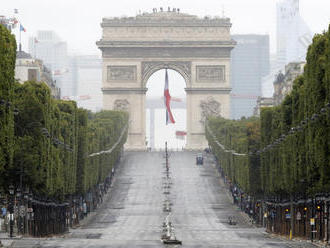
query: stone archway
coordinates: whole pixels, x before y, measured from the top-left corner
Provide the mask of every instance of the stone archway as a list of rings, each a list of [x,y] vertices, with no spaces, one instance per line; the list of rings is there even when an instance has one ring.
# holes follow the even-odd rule
[[[230,30],[231,24],[228,18],[201,19],[192,15],[179,13],[175,10],[147,13],[135,17],[103,19],[101,25],[103,29],[102,39],[96,43],[102,52],[103,64],[103,101],[104,109],[126,109],[130,115],[130,124],[128,140],[126,144],[126,149],[146,149],[145,139],[146,135],[145,124],[145,102],[146,84],[150,76],[155,72],[161,69],[173,69],[182,75],[186,82],[187,104],[187,149],[201,149],[207,146],[203,125],[206,115],[214,114],[229,118],[230,94],[230,52],[236,43],[230,38]]]
[[[185,80],[187,88],[190,84],[191,78],[191,62],[189,61],[148,61],[146,62],[142,62],[142,83],[144,87],[145,87],[148,80],[151,75],[157,71],[163,69],[171,69],[177,71]]]

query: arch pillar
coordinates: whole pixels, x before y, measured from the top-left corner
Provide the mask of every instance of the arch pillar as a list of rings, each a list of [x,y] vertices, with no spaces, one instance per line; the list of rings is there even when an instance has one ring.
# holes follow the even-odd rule
[[[198,150],[203,149],[208,147],[208,143],[205,136],[205,120],[209,115],[218,116],[229,118],[229,114],[230,98],[229,94],[231,90],[230,88],[196,88],[192,87],[190,88],[186,88],[187,98],[187,138],[186,149],[191,150]]]

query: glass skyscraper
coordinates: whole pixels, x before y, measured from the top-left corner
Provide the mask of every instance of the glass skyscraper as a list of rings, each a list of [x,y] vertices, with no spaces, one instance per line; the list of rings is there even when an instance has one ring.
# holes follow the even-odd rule
[[[231,54],[231,83],[232,87],[231,98],[231,119],[238,119],[244,116],[248,117],[253,115],[253,111],[258,97],[262,95],[262,77],[263,77],[269,74],[269,35],[256,35],[252,34],[250,35],[232,35],[232,37],[237,43]]]

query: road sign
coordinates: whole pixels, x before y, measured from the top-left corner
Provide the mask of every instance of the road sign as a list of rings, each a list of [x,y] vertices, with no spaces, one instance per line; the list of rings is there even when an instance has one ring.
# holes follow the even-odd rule
[[[310,225],[314,226],[315,224],[315,220],[316,219],[312,218],[310,220]]]
[[[176,138],[179,139],[185,140],[184,139],[187,134],[186,131],[176,131]]]
[[[301,220],[301,214],[298,210],[296,218],[297,220]]]

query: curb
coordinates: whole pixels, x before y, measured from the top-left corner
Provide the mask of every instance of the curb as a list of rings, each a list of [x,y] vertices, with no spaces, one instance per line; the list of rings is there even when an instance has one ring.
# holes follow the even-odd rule
[[[233,201],[231,195],[229,194],[229,190],[226,186],[223,179],[219,173],[218,169],[217,171],[217,167],[216,163],[213,163],[214,167],[216,171],[216,173],[219,177],[219,181],[221,186],[222,186],[225,191],[225,195],[226,195],[230,202],[233,206],[237,207],[239,213],[245,221],[246,223],[247,224],[254,228],[258,228],[259,227],[254,224],[253,225],[253,220],[244,212],[240,209],[237,205],[233,204]]]
[[[316,247],[322,247],[322,248],[326,247],[330,247],[330,245],[325,242],[327,241],[322,241],[316,240],[318,241],[311,242],[311,240],[302,239],[298,237],[296,237],[291,240],[293,242],[309,243],[307,244],[314,245]],[[282,240],[289,241],[290,241],[289,236],[281,235],[274,233],[270,233],[265,231],[265,234],[267,234],[271,237],[274,238],[278,238]]]
[[[79,224],[74,227],[69,229],[69,233],[66,235],[70,235],[74,230],[80,229],[91,221],[92,218],[97,215],[99,208],[104,204],[105,204],[107,198],[111,197],[111,193],[113,188],[113,186],[116,181],[116,177],[114,176],[109,188],[109,189],[105,195],[103,196],[103,200],[101,204],[93,211],[89,212],[89,213],[86,217],[79,221]]]

